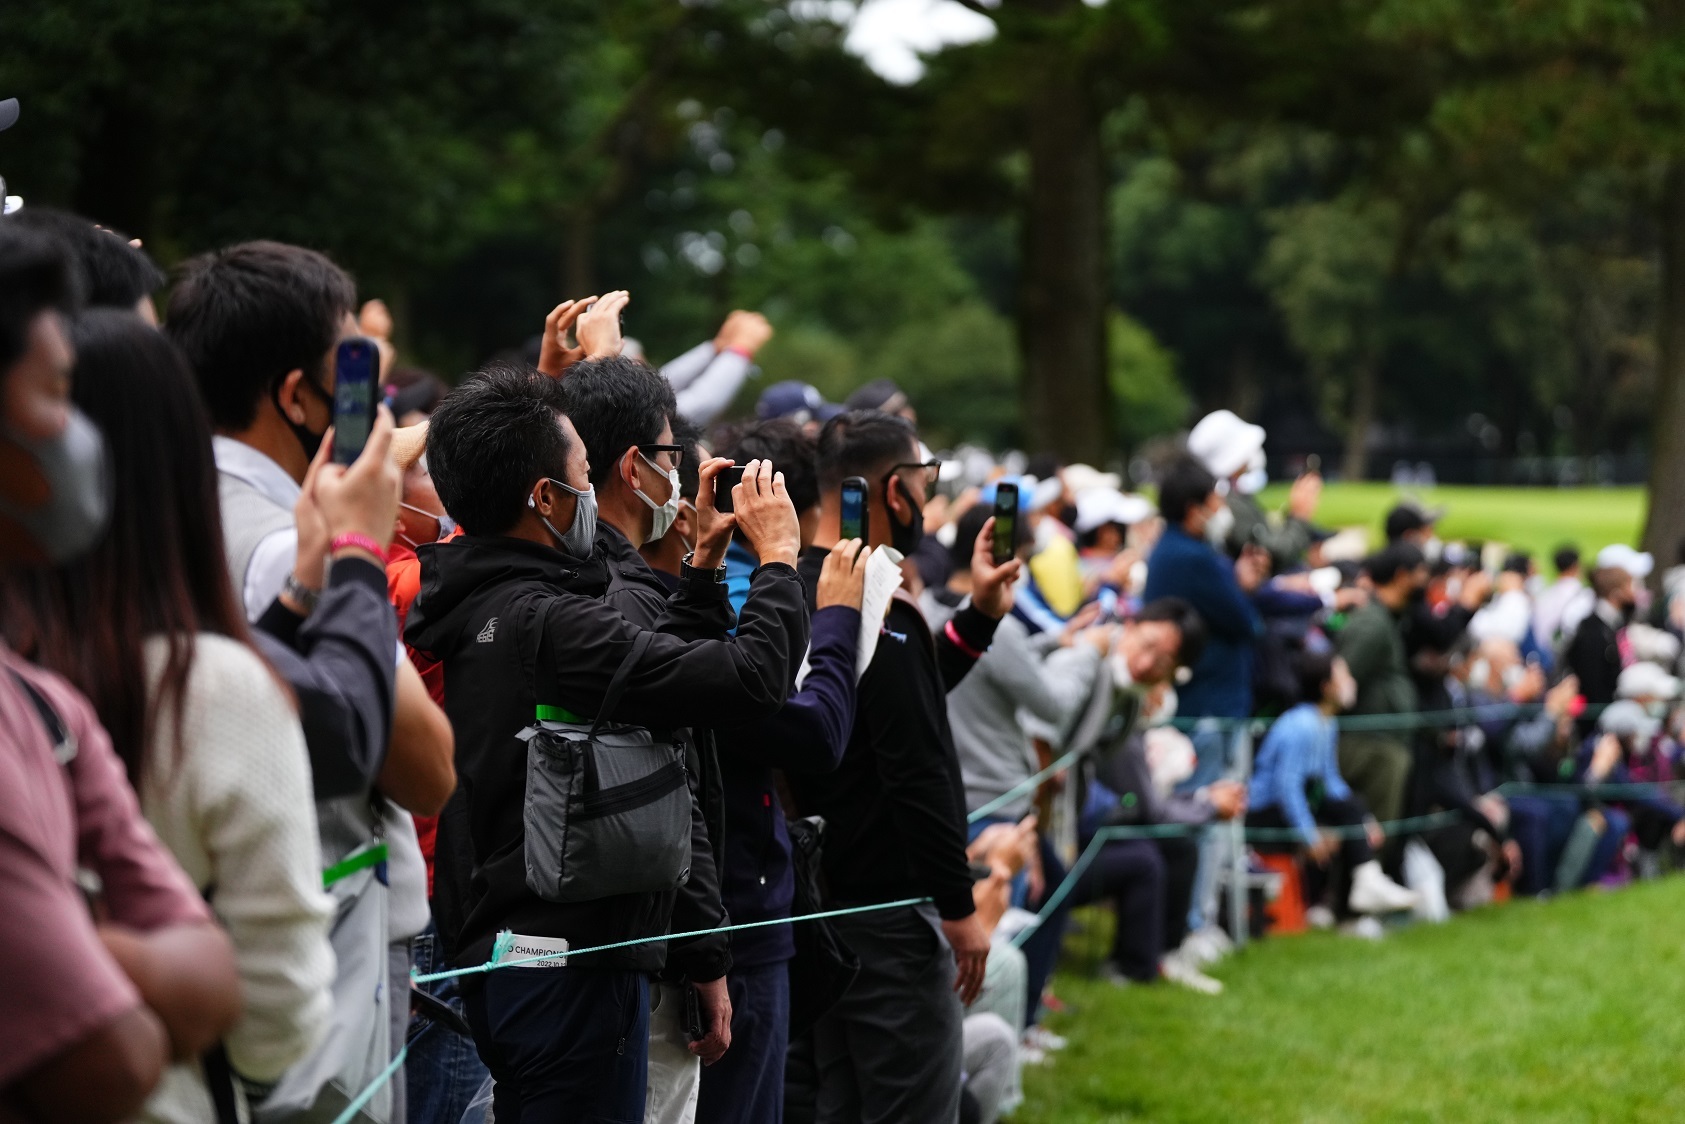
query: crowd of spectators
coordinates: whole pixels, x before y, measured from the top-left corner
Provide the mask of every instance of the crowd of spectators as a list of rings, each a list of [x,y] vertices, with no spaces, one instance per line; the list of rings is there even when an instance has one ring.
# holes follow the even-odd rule
[[[1669,791],[1680,752],[1685,563],[1651,584],[1652,559],[1623,545],[1556,552],[1548,585],[1532,557],[1435,537],[1441,513],[1406,500],[1386,514],[1379,548],[1316,524],[1322,478],[1302,471],[1278,512],[1261,504],[1265,432],[1225,410],[1203,418],[1141,496],[1096,467],[966,449],[938,458],[920,440],[915,402],[882,379],[835,405],[801,382],[765,387],[751,421],[725,421],[773,327],[756,312],[734,311],[713,338],[658,368],[620,330],[626,291],[562,302],[535,339],[450,382],[401,362],[391,313],[320,252],[252,241],[186,260],[167,282],[140,246],[73,216],[30,208],[0,220],[0,769],[1,1120],[527,1122],[995,1121],[1022,1101],[1021,1071],[1066,1045],[1044,1022],[1073,909],[1109,932],[1105,979],[1221,993],[1211,968],[1250,922],[1220,890],[1279,851],[1298,866],[1313,925],[1378,939],[1389,917],[1439,918],[1507,892],[1538,895],[1659,874],[1685,849],[1685,810]],[[379,349],[386,403],[355,460],[333,458],[338,345],[358,336]]]

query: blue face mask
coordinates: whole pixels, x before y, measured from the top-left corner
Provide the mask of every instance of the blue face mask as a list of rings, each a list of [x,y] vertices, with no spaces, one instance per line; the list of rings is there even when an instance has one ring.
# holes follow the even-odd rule
[[[559,532],[547,518],[540,515],[541,520],[556,540],[559,548],[565,553],[581,559],[589,558],[594,551],[594,540],[597,521],[597,503],[593,487],[581,491],[553,478],[546,478],[553,485],[575,496],[577,500],[575,516],[566,533]],[[529,508],[536,510],[536,501],[529,495]]]

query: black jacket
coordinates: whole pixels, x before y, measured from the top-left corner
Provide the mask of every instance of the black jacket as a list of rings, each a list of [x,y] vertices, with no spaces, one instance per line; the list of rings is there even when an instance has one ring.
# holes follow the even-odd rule
[[[669,931],[690,932],[724,926],[730,919],[722,902],[719,872],[724,844],[725,819],[721,771],[712,733],[704,728],[688,731],[686,755],[692,794],[692,856],[689,879],[675,894]],[[608,588],[603,600],[640,628],[670,631],[667,602],[679,593],[676,582],[671,588],[617,529],[602,522],[596,538],[596,553],[608,567]],[[665,976],[710,982],[724,976],[732,965],[730,935],[722,933],[669,944]],[[727,600],[723,619],[689,619],[682,611],[675,625],[682,640],[726,640],[736,619]]]
[[[407,642],[443,663],[445,707],[456,733],[457,789],[440,820],[435,865],[435,916],[449,956],[459,966],[485,961],[498,931],[567,939],[574,948],[666,934],[673,905],[672,893],[627,895],[568,905],[544,901],[526,886],[522,813],[526,788],[525,747],[514,736],[533,721],[537,698],[536,668],[542,659],[556,670],[544,702],[595,717],[611,679],[642,631],[603,599],[611,580],[604,558],[574,559],[546,546],[511,539],[465,536],[420,548],[421,586],[404,631]],[[758,570],[734,640],[686,640],[685,635],[720,630],[729,617],[724,587],[711,582],[683,582],[611,718],[618,722],[667,729],[772,713],[782,705],[806,642],[806,616],[799,579],[789,567],[773,565]],[[571,960],[569,966],[658,972],[664,963],[664,945],[657,942]]]
[[[1623,666],[1616,628],[1603,615],[1609,612],[1605,602],[1599,602],[1579,625],[1565,653],[1565,662],[1569,670],[1578,677],[1581,695],[1592,705],[1614,702],[1619,675]]]
[[[998,622],[972,607],[961,611],[950,622],[959,644],[945,630],[934,638],[915,605],[898,596],[891,606],[871,663],[858,685],[857,714],[848,748],[838,769],[828,776],[790,775],[802,814],[823,816],[827,824],[822,863],[832,897],[839,903],[863,904],[930,895],[943,919],[961,919],[974,913],[971,878],[966,854],[966,814],[961,774],[947,716],[946,693],[960,681],[991,642]],[[827,550],[811,548],[801,556],[800,569],[811,602]]]

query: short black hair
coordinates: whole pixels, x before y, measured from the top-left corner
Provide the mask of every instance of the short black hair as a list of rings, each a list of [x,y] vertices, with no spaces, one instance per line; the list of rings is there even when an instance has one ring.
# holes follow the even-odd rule
[[[955,533],[953,541],[948,549],[949,559],[955,571],[969,570],[977,538],[986,522],[994,513],[993,503],[978,502],[967,509],[955,523]],[[1016,523],[1015,548],[1021,548],[1033,539],[1026,519],[1020,518]]]
[[[590,459],[592,483],[599,486],[611,476],[619,459],[629,447],[657,442],[664,426],[678,414],[672,385],[659,373],[629,357],[613,356],[582,361],[571,367],[561,385],[565,410],[578,432]]]
[[[1367,558],[1363,567],[1375,584],[1381,586],[1390,585],[1402,571],[1413,570],[1425,565],[1425,557],[1420,549],[1406,542],[1400,541],[1391,544]]]
[[[701,450],[703,430],[684,416],[675,416],[671,422],[674,443],[683,446],[679,468],[680,496],[694,505],[699,492],[699,471],[702,459]]]
[[[1435,514],[1424,510],[1412,501],[1403,501],[1391,509],[1385,518],[1384,525],[1385,537],[1389,543],[1396,542],[1404,535],[1423,528],[1432,526],[1436,520]]]
[[[452,391],[432,414],[427,441],[428,462],[434,485],[447,512],[471,535],[500,535],[511,529],[519,519],[534,483],[541,477],[562,479],[572,445],[557,420],[563,404],[557,381],[518,363],[494,362],[480,369]]]
[[[1301,701],[1315,703],[1321,701],[1327,684],[1332,677],[1335,655],[1332,651],[1322,652],[1305,649],[1297,654],[1295,661],[1295,672]]]
[[[1160,479],[1158,504],[1160,512],[1169,525],[1180,526],[1190,510],[1204,503],[1216,488],[1216,478],[1201,464],[1189,455],[1176,459],[1167,466]]]
[[[824,493],[839,488],[843,480],[853,476],[865,477],[874,487],[892,465],[904,462],[909,450],[918,448],[918,435],[913,425],[902,417],[873,410],[851,410],[836,416],[825,424],[818,439],[817,458],[819,486]]]
[[[1525,576],[1530,574],[1532,566],[1532,555],[1527,552],[1520,551],[1509,554],[1503,565],[1503,572],[1519,573]]]
[[[753,459],[770,460],[776,471],[783,473],[787,492],[797,512],[801,513],[819,505],[821,496],[817,464],[817,444],[795,421],[786,418],[764,420],[744,429],[735,439],[724,454],[741,466]]]
[[[31,325],[44,310],[55,309],[68,316],[75,313],[79,305],[79,288],[68,253],[60,242],[41,234],[6,223],[0,223],[0,374],[7,372],[27,352]]]
[[[1581,557],[1578,548],[1572,545],[1563,545],[1554,552],[1552,558],[1553,566],[1559,575],[1579,566]],[[1685,552],[1685,543],[1682,543],[1682,552]]]
[[[65,247],[79,276],[85,303],[88,307],[111,307],[133,310],[140,300],[158,290],[165,280],[163,273],[143,250],[130,245],[127,236],[109,229],[102,229],[85,218],[55,209],[29,206],[8,217],[5,221],[55,238]]]
[[[1137,622],[1168,622],[1177,626],[1181,637],[1177,660],[1178,666],[1191,667],[1197,664],[1205,649],[1207,640],[1207,630],[1203,619],[1191,603],[1179,597],[1167,596],[1148,602],[1132,618]]]
[[[169,301],[165,330],[187,356],[216,428],[240,430],[253,424],[260,401],[273,393],[288,373],[299,368],[319,389],[325,385],[325,373],[345,316],[355,309],[355,288],[351,278],[323,254],[304,248],[271,241],[251,241],[195,257],[182,265]]]

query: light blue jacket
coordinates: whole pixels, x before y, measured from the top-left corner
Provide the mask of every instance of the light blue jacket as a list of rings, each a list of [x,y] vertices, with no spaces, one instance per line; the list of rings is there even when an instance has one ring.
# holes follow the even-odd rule
[[[1337,729],[1334,720],[1312,703],[1299,703],[1273,722],[1258,752],[1249,789],[1248,807],[1254,811],[1277,806],[1308,844],[1317,842],[1317,824],[1304,791],[1308,781],[1320,779],[1326,799],[1350,800],[1352,792],[1339,773],[1337,757]]]

